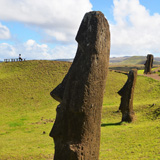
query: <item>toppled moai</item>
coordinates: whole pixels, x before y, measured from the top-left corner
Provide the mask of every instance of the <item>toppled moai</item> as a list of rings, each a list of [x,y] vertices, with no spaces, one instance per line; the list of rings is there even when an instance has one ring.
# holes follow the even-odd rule
[[[102,13],[98,11],[94,11],[85,14],[76,37],[76,41],[78,42],[78,47],[75,58],[67,74],[61,83],[51,92],[51,96],[55,99],[61,103],[56,108],[57,113],[55,122],[49,136],[53,137],[55,145],[55,151],[54,160],[98,160],[99,155],[100,139],[101,118],[101,114],[103,101],[103,96],[106,83],[106,78],[108,70],[110,49],[110,36],[109,25],[106,19]]]
[[[151,74],[151,70],[153,66],[153,60],[154,58],[152,54],[148,54],[147,57],[147,59],[144,65],[145,65],[144,74]]]
[[[122,113],[122,123],[123,121],[128,122],[132,122],[134,119],[135,113],[134,115],[133,106],[133,99],[134,91],[137,75],[137,71],[138,70],[134,69],[130,71],[128,75],[128,79],[124,86],[118,91],[118,93],[121,97],[121,103],[119,109]]]

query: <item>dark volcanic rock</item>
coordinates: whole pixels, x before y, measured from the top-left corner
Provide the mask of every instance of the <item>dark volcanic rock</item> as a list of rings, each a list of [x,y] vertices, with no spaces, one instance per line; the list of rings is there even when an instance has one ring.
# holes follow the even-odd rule
[[[57,114],[55,122],[49,136],[53,137],[55,144],[55,153],[54,160],[98,160],[99,153],[100,139],[101,113],[103,101],[103,95],[105,87],[108,68],[110,49],[110,37],[109,26],[107,21],[102,13],[93,11],[85,14],[76,37],[76,41],[78,42],[78,47],[76,55],[71,67],[68,72],[61,84],[56,87],[51,93],[51,96],[61,103],[57,106]]]
[[[153,66],[153,55],[152,54],[148,54],[147,57],[147,59],[144,65],[145,65],[144,74],[151,74],[151,70]]]
[[[133,99],[134,91],[137,75],[137,71],[138,70],[134,69],[129,72],[128,79],[124,86],[122,88],[118,93],[121,97],[121,103],[119,109],[122,113],[122,121],[128,122],[132,122],[134,119],[134,114],[135,116],[133,109]]]

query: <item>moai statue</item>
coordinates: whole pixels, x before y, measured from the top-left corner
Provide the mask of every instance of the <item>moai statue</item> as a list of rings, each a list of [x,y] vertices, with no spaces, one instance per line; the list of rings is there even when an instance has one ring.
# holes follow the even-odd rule
[[[151,70],[153,66],[153,60],[154,58],[152,54],[148,54],[147,57],[147,59],[144,65],[145,65],[144,74],[151,74]]]
[[[121,103],[119,109],[122,113],[122,121],[128,122],[132,122],[134,119],[133,103],[133,99],[134,91],[137,75],[137,71],[138,70],[134,69],[130,71],[128,75],[128,79],[124,86],[122,88],[118,93],[121,97]]]
[[[57,113],[55,122],[49,136],[53,137],[55,145],[55,151],[54,160],[98,160],[99,155],[100,139],[101,117],[101,113],[103,101],[103,96],[106,83],[106,78],[108,70],[109,59],[110,49],[110,36],[109,25],[107,21],[102,13],[98,11],[94,11],[85,14],[76,37],[76,41],[78,42],[78,47],[76,55],[74,60],[67,74],[61,84],[60,84],[51,92],[51,96],[55,99],[61,103],[56,108]]]

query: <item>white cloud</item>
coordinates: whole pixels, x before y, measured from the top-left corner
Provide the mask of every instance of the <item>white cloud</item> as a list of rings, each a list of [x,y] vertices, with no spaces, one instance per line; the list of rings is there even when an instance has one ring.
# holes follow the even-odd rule
[[[156,54],[156,53],[160,53],[160,44],[159,46],[160,38],[160,28],[159,30],[160,22],[160,14],[155,14],[151,16],[149,12],[145,7],[140,4],[139,0],[114,0],[114,18],[116,22],[116,24],[112,24],[110,25],[111,29],[111,51],[112,55],[129,55],[127,56],[134,55],[145,55],[149,53]]]
[[[51,56],[52,58],[50,59],[68,59],[76,57],[75,56],[76,51],[77,47],[77,45],[75,44],[70,44],[72,45],[57,46],[53,49],[52,49],[51,53],[52,52]]]
[[[14,47],[13,46],[6,43],[1,43],[0,46],[0,60],[7,59],[8,58],[12,58],[16,56],[16,51]]]
[[[17,58],[20,53],[22,56],[22,58],[26,58],[27,60],[34,59],[52,59],[69,58],[73,58],[76,52],[76,48],[77,48],[76,44],[68,45],[60,45],[53,48],[52,49],[45,44],[39,44],[35,41],[31,39],[26,42],[22,44],[15,45],[11,45],[6,43],[1,43],[0,46],[0,60],[6,59]]]
[[[52,37],[53,37],[58,41],[64,41],[64,42],[68,41],[73,40],[77,31],[81,21],[85,13],[91,10],[92,6],[89,0],[33,0],[22,0],[18,1],[12,0],[0,0],[0,4],[1,8],[0,13],[0,19],[6,21],[17,21],[22,22],[26,24],[41,27],[45,33]]]
[[[9,29],[5,26],[0,23],[0,39],[4,39],[2,40],[6,39],[9,39],[11,37]]]
[[[29,39],[31,40],[29,40],[21,46],[19,50],[16,52],[21,52],[21,50],[23,50],[22,55],[26,58],[28,59],[28,57],[31,59],[47,59],[47,55],[49,54],[49,49],[47,45],[45,44],[40,44],[36,43],[36,41]]]

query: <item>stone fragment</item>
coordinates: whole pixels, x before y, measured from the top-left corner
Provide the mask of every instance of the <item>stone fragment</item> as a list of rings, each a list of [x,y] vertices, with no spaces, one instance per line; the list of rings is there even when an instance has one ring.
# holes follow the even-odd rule
[[[107,21],[102,13],[98,11],[94,11],[85,14],[76,37],[76,41],[78,42],[78,47],[76,55],[74,60],[67,74],[61,84],[56,87],[51,93],[52,97],[60,102],[56,109],[57,113],[55,122],[49,136],[53,137],[55,144],[55,151],[54,160],[98,160],[99,155],[100,139],[101,117],[101,113],[103,101],[103,96],[106,83],[106,78],[108,70],[109,59],[110,49],[110,38],[109,25]]]
[[[122,121],[128,122],[132,122],[134,119],[134,114],[135,116],[133,109],[133,99],[134,91],[137,75],[137,71],[138,70],[134,69],[130,71],[128,75],[128,79],[124,86],[118,91],[118,93],[121,97],[121,103],[119,109],[122,113]]]
[[[151,74],[151,70],[153,66],[153,60],[154,58],[152,54],[148,54],[147,57],[147,59],[144,65],[145,65],[144,74]]]

